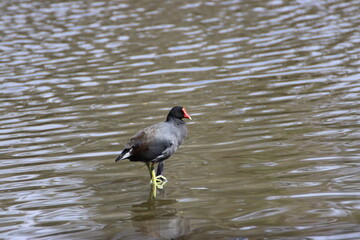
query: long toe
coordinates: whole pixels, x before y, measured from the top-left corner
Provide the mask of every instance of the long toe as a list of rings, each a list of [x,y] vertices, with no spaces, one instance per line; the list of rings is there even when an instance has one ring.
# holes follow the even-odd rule
[[[165,184],[166,184],[166,181],[162,181],[164,182],[156,182],[156,184],[155,184],[157,189],[163,189]]]
[[[168,182],[168,181],[166,177],[162,175],[158,175],[157,177],[156,175],[156,182],[163,183],[161,182],[166,182],[164,183]]]
[[[167,180],[165,176],[161,175],[157,176],[155,178],[155,184],[156,188],[161,189],[163,189],[165,184],[166,184],[168,180]],[[152,184],[152,181],[151,182]]]

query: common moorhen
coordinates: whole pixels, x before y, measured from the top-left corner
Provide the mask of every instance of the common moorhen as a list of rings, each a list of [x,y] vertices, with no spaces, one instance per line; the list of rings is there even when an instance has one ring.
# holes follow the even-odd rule
[[[163,161],[171,156],[183,142],[187,134],[187,128],[185,122],[181,119],[185,118],[192,119],[186,111],[184,107],[180,106],[174,106],[167,115],[166,121],[152,125],[141,130],[130,139],[120,154],[116,159],[115,162],[125,159],[129,159],[131,161],[136,161],[145,162],[151,177],[151,183],[161,189],[167,180],[162,174],[164,169],[164,165]],[[157,162],[158,166],[156,173],[154,167]]]

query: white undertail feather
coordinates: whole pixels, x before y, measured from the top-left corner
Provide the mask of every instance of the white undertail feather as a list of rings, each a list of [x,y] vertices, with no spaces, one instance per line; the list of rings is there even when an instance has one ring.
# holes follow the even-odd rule
[[[122,157],[121,159],[125,159],[129,157],[131,155],[132,149],[123,156]]]

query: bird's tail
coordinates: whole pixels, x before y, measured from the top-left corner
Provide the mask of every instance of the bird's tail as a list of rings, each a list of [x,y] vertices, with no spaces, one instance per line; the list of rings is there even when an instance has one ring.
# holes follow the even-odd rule
[[[131,155],[131,149],[124,149],[116,159],[115,162],[117,162],[124,159],[129,158]]]
[[[121,155],[120,155],[116,158],[115,162],[117,162],[121,160]]]

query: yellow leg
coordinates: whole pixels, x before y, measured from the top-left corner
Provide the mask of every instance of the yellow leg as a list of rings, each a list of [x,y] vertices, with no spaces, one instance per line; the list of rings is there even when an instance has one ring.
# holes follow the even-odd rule
[[[156,199],[156,190],[159,189],[163,189],[163,188],[167,181],[166,177],[162,175],[156,176],[155,167],[154,168],[155,163],[151,163],[147,162],[146,165],[149,171],[151,179],[150,183],[152,184],[152,194]]]
[[[151,177],[151,183],[157,185],[156,176],[155,170],[153,166],[153,165],[152,163]]]
[[[156,197],[157,192],[156,175],[154,167],[154,163],[152,163],[146,162],[146,165],[149,171],[151,180],[150,182],[151,184],[151,189],[152,195],[155,199]]]

